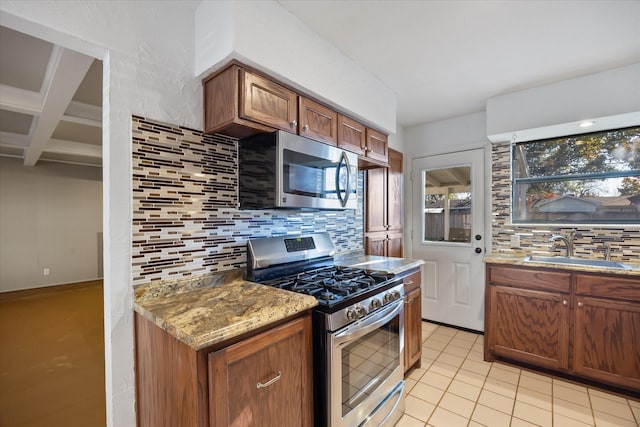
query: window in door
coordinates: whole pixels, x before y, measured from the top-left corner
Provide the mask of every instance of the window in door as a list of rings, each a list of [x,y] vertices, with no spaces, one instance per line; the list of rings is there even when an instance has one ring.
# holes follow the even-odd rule
[[[424,174],[425,191],[424,210],[424,241],[439,241],[469,243],[471,234],[471,166],[458,166],[449,168],[426,170]]]

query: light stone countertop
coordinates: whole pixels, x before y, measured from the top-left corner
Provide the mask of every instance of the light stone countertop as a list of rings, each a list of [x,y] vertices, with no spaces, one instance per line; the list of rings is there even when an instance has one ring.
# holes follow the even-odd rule
[[[184,280],[177,280],[155,284],[147,284],[135,289],[134,310],[195,350],[199,350],[281,320],[312,308],[318,304],[314,297],[242,280],[239,272],[222,278],[213,275]]]
[[[484,257],[482,262],[494,264],[502,264],[538,268],[556,269],[587,272],[612,274],[624,276],[640,277],[640,264],[633,264],[625,261],[624,263],[634,268],[630,270],[625,269],[573,264],[558,264],[543,262],[524,261],[524,256],[512,256],[504,254],[491,254]]]
[[[385,273],[396,274],[396,275],[412,269],[417,268],[424,264],[424,260],[416,260],[404,258],[400,258],[368,255],[363,255],[352,257],[335,260],[335,265],[360,268],[368,270],[373,270]]]

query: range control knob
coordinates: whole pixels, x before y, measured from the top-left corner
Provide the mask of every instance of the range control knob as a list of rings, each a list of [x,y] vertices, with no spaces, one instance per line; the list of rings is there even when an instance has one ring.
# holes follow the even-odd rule
[[[401,298],[401,295],[399,291],[398,290],[394,290],[391,292],[393,300],[397,300]]]
[[[383,298],[383,302],[386,304],[389,303],[393,301],[393,297],[391,292],[386,292]]]
[[[347,320],[351,321],[356,320],[356,312],[354,308],[349,308],[346,313],[346,316]]]
[[[370,304],[370,310],[374,310],[381,307],[382,306],[382,302],[377,298],[372,298]]]
[[[357,316],[358,319],[364,317],[367,313],[367,311],[365,307],[360,304],[356,305],[355,309]]]

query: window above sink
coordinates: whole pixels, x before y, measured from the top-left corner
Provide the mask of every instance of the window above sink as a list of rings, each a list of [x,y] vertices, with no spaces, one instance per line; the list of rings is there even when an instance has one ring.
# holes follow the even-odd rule
[[[640,224],[640,126],[537,141],[512,144],[512,223],[571,224]]]

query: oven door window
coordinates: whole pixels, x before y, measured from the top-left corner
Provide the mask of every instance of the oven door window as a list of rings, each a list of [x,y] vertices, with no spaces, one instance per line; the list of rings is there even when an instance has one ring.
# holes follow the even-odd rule
[[[342,399],[342,417],[346,416],[371,394],[377,391],[378,387],[400,366],[400,325],[399,316],[394,316],[390,321],[369,333],[347,344],[341,349],[342,373],[341,395]]]

